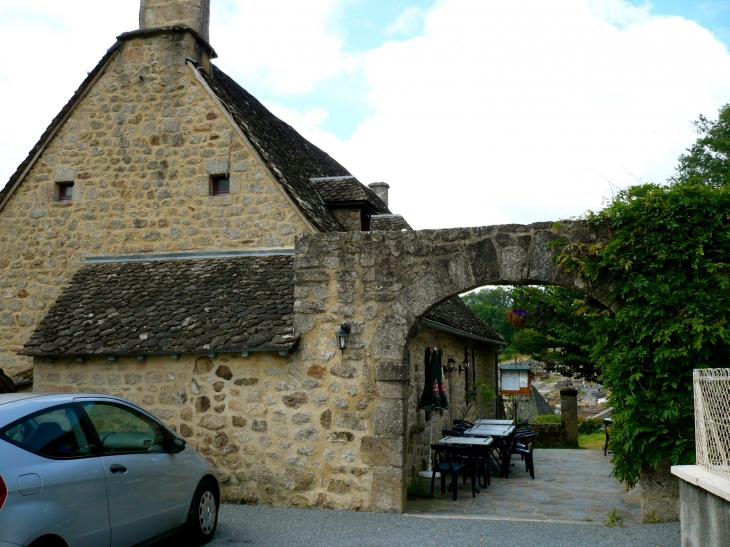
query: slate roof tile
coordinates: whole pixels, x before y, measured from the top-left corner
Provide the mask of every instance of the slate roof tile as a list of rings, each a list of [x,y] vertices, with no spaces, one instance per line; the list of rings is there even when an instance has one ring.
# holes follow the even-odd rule
[[[93,264],[84,266],[77,272],[21,351],[25,355],[78,355],[165,352],[239,350],[259,348],[290,349],[298,339],[293,333],[293,255],[271,256]],[[252,308],[256,308],[256,321],[244,320]]]
[[[345,202],[364,202],[369,204],[375,213],[388,213],[390,212],[386,204],[368,187],[355,178],[348,179],[322,180],[314,180],[312,183],[325,203],[329,204],[333,204]]]
[[[406,230],[412,230],[412,228],[402,216],[397,214],[383,214],[379,215],[371,215],[371,230],[373,231]]]
[[[472,311],[467,304],[462,301],[460,297],[456,296],[446,300],[426,316],[425,319],[459,330],[478,337],[483,338],[497,342],[505,342],[501,335]]]

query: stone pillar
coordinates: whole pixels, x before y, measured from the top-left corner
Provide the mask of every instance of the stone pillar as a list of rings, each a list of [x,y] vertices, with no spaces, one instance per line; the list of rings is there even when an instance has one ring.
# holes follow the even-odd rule
[[[368,184],[369,188],[384,202],[387,207],[388,205],[388,195],[389,185],[384,182],[376,182],[374,183]]]
[[[578,392],[575,388],[570,387],[560,390],[561,400],[561,428],[565,436],[565,440],[566,444],[571,445],[578,446],[578,415],[577,398]]]
[[[190,27],[201,35],[208,42],[209,38],[210,0],[141,0],[139,20],[141,29],[146,29],[182,25]]]
[[[679,517],[679,488],[677,478],[672,475],[670,462],[665,457],[655,469],[644,471],[640,474],[639,482],[641,489],[641,502],[642,522],[660,522],[677,521]]]

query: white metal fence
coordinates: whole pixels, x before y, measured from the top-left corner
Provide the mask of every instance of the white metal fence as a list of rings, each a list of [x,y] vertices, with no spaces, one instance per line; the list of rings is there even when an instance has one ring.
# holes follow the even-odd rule
[[[730,480],[730,369],[701,369],[693,371],[693,379],[696,431],[696,463],[709,471]]]

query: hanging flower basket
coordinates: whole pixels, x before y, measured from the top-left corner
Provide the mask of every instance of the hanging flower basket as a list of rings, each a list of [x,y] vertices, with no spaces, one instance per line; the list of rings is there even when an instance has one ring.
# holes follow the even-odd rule
[[[505,314],[508,321],[512,326],[519,328],[523,328],[526,324],[527,312],[524,310],[519,310],[515,309],[513,310],[507,310]]]

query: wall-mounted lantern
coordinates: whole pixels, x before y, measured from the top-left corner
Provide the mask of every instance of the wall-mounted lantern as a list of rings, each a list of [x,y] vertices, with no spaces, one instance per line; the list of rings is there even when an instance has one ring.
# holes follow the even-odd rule
[[[446,368],[445,366],[445,371],[450,373],[454,371],[456,362],[454,358],[450,357],[447,361]]]
[[[461,373],[463,368],[463,371],[467,373],[468,373],[469,366],[469,362],[468,359],[465,359],[459,366],[459,373]]]
[[[336,334],[337,341],[338,347],[344,356],[344,350],[346,349],[348,337],[351,331],[351,326],[347,323],[342,323],[339,330]]]

